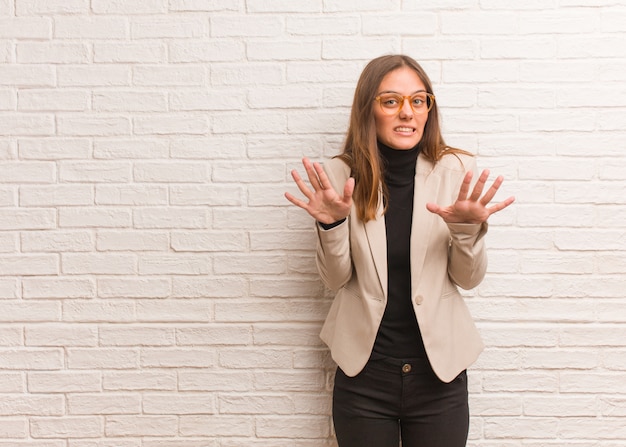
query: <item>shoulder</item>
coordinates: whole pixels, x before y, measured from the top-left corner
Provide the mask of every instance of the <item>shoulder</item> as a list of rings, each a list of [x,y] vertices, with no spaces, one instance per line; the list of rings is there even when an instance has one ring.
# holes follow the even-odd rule
[[[475,170],[476,166],[476,161],[475,156],[469,153],[465,152],[446,151],[440,159],[435,164],[434,170],[438,170],[437,169],[462,173],[466,172],[470,170]]]
[[[335,157],[323,163],[324,168],[327,173],[338,179],[342,179],[346,180],[350,177],[351,169],[345,161],[338,157]]]

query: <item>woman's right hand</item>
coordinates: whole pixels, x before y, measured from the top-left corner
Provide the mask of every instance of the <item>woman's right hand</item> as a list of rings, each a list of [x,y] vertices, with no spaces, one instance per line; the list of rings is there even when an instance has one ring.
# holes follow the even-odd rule
[[[287,192],[285,196],[291,203],[305,210],[315,219],[319,222],[326,224],[331,224],[345,218],[349,215],[352,205],[352,196],[354,189],[354,179],[350,178],[346,181],[342,197],[338,195],[332,186],[325,172],[319,163],[312,163],[305,157],[302,162],[313,190],[309,189],[296,170],[292,170],[291,174],[297,186],[302,193],[308,200],[308,202],[299,199]]]

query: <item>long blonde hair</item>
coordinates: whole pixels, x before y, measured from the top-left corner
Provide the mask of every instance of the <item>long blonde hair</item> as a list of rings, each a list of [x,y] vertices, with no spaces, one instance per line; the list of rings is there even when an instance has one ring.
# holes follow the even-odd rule
[[[373,110],[373,103],[378,89],[384,77],[390,72],[402,67],[407,67],[415,71],[429,93],[433,93],[432,84],[423,68],[411,57],[404,55],[386,55],[374,59],[368,63],[362,72],[356,87],[351,112],[349,126],[342,154],[338,156],[351,167],[351,174],[355,179],[355,188],[353,196],[358,218],[364,222],[375,219],[379,203],[379,188],[382,187],[383,197],[387,196],[387,189],[384,180],[377,142],[376,128]],[[437,102],[435,102],[429,113],[421,140],[418,145],[420,151],[426,158],[435,163],[443,157],[444,153],[468,153],[459,149],[451,148],[446,145],[441,134]]]

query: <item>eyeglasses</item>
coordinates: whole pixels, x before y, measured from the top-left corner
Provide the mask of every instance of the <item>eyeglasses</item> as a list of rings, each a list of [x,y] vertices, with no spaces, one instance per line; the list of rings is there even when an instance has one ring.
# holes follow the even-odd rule
[[[414,113],[419,114],[429,113],[434,104],[435,98],[434,94],[426,92],[419,92],[410,96],[404,96],[393,93],[385,93],[375,97],[374,99],[378,101],[382,111],[387,115],[394,115],[400,112],[404,104],[404,100],[408,99],[411,107]]]

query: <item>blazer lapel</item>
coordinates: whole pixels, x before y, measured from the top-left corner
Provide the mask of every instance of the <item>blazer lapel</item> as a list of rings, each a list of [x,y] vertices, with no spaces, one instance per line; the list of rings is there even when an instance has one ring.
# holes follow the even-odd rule
[[[426,205],[429,201],[433,201],[437,197],[440,184],[440,178],[438,174],[434,169],[434,165],[420,153],[417,163],[415,181],[414,202],[411,237],[411,278],[413,284],[418,284],[420,279],[426,257],[428,244],[428,238],[435,220],[441,218],[426,209]]]
[[[388,296],[388,278],[386,230],[383,212],[382,192],[379,192],[379,203],[377,213],[377,219],[368,221],[364,226],[370,250],[376,269],[378,276],[385,298]]]

